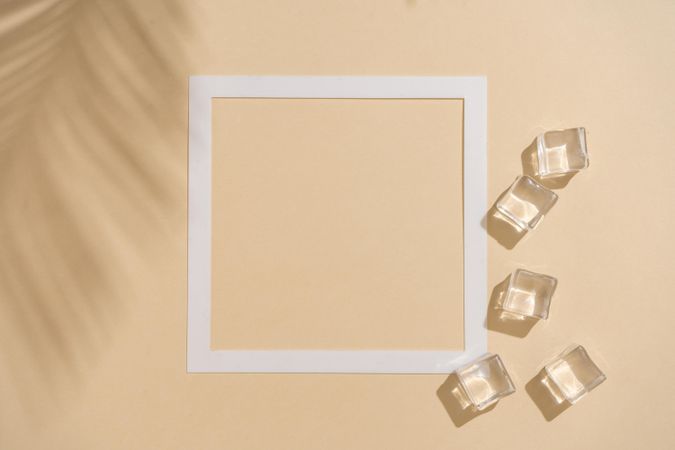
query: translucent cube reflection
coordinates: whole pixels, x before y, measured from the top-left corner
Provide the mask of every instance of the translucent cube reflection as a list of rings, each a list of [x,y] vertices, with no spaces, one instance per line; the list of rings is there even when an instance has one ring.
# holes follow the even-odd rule
[[[537,145],[537,175],[542,178],[548,178],[561,176],[579,171],[589,166],[589,161],[584,128],[573,128],[571,129],[549,131],[538,136],[536,141]]]
[[[501,216],[519,230],[524,231],[534,228],[554,205],[558,198],[557,194],[538,183],[533,179],[527,176],[519,176],[504,194],[500,198],[495,205],[497,210]]]
[[[464,395],[467,400],[467,405],[469,404],[478,410],[482,410],[497,402],[502,398],[515,392],[515,388],[501,360],[498,355],[489,354],[461,368],[456,371]]]
[[[537,319],[547,319],[548,317],[551,300],[557,285],[557,280],[553,277],[521,269],[512,272],[507,289],[501,301],[497,306],[508,314],[510,318],[519,319],[529,317]]]
[[[545,370],[550,379],[555,385],[562,396],[568,401],[573,404],[593,389],[603,382],[607,378],[604,374],[590,358],[584,348],[578,345],[574,345],[567,349],[553,361],[545,366]]]

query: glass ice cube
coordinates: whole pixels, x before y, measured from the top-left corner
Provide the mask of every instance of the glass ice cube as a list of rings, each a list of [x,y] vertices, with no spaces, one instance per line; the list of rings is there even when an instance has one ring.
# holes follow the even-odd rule
[[[567,349],[553,361],[545,366],[546,373],[550,379],[555,385],[564,398],[571,403],[574,404],[586,394],[604,381],[606,377],[603,373],[590,358],[584,348],[579,345],[573,345]]]
[[[573,128],[571,129],[549,131],[538,136],[536,140],[537,142],[537,174],[541,179],[561,176],[577,172],[589,166],[589,159],[586,145],[585,132],[585,128]]]
[[[509,222],[520,231],[524,231],[535,228],[544,216],[553,206],[556,202],[558,198],[557,194],[543,186],[528,176],[519,176],[504,194],[500,197],[495,206],[498,212]]]
[[[529,271],[522,269],[518,269],[511,274],[508,287],[499,306],[503,310],[521,318],[530,317],[537,319],[547,319],[551,300],[557,285],[557,279],[550,276]]]
[[[471,405],[476,409],[480,411],[499,401],[502,398],[515,392],[515,388],[499,356],[494,354],[488,354],[475,361],[457,370],[456,374],[459,380],[463,392]]]

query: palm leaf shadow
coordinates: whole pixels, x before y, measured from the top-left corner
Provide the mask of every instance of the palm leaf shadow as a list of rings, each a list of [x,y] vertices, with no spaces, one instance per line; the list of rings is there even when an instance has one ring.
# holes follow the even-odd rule
[[[13,386],[28,392],[40,385],[51,391],[66,379],[77,380],[83,366],[94,363],[134,294],[129,282],[129,259],[144,266],[146,236],[166,232],[166,212],[183,204],[184,150],[171,147],[172,135],[184,128],[183,100],[169,94],[182,87],[185,61],[181,38],[190,30],[182,2],[175,0],[156,2],[68,0],[21,0],[0,3],[0,169],[0,332],[2,361],[0,375],[5,371]]]

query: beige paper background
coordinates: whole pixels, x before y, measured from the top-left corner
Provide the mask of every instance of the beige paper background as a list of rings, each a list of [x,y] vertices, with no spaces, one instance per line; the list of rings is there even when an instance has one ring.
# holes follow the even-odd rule
[[[463,101],[457,100],[255,99],[214,99],[212,110],[212,349],[374,349],[463,350],[463,254],[462,143]]]
[[[672,121],[674,114],[675,3],[668,1],[567,2],[343,1],[297,1],[4,2],[0,8],[2,113],[0,117],[0,209],[0,277],[0,449],[269,449],[417,448],[512,449],[672,449],[675,387],[668,379],[674,368],[672,315],[675,191]],[[457,428],[436,394],[444,376],[262,375],[189,375],[185,374],[187,78],[191,74],[487,75],[489,84],[489,201],[493,201],[522,170],[520,153],[541,129],[587,126],[592,166],[558,192],[562,198],[539,228],[510,251],[489,239],[489,282],[492,289],[518,264],[557,276],[560,281],[549,321],[537,324],[524,339],[491,331],[488,347],[502,356],[519,390],[490,411]],[[547,422],[524,389],[546,358],[571,342],[584,343],[609,379],[580,403]]]

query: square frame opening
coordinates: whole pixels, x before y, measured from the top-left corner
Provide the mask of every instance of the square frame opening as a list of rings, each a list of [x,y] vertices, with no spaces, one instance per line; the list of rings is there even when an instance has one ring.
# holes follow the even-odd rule
[[[487,84],[484,77],[373,77],[191,76],[189,88],[189,178],[187,371],[193,373],[219,372],[256,373],[446,373],[487,352],[487,333],[484,323],[487,305],[487,246],[486,232],[481,223],[486,207],[486,180]],[[464,101],[463,140],[464,318],[464,347],[463,351],[384,350],[211,350],[211,184],[212,98],[385,99],[460,99]]]

